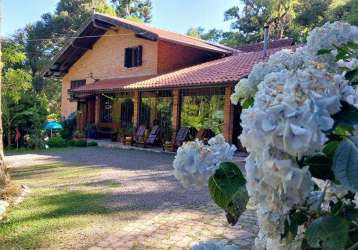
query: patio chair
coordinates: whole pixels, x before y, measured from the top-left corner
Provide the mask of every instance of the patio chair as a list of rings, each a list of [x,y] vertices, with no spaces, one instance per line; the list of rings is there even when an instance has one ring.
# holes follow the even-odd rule
[[[187,127],[181,127],[177,133],[174,144],[174,147],[178,147],[182,146],[182,144],[186,141],[190,131],[191,130]]]
[[[147,145],[153,146],[157,145],[159,146],[163,146],[162,141],[161,143],[160,128],[158,125],[154,125],[156,126],[153,126],[149,135],[144,144],[144,147],[149,146]]]
[[[141,125],[137,130],[135,135],[134,136],[133,141],[136,146],[139,144],[144,144],[145,137],[144,139],[146,127],[145,125]]]
[[[204,142],[206,145],[208,142],[208,140],[215,136],[215,133],[210,129],[200,129],[196,135],[196,137],[195,138],[200,140]]]

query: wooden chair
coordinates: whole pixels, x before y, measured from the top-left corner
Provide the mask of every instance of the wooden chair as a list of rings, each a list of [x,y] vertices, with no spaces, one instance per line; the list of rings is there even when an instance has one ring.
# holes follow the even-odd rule
[[[146,127],[145,125],[141,125],[137,130],[135,135],[134,136],[133,141],[135,144],[136,145],[141,143],[142,144],[144,143],[145,137],[144,139]]]
[[[158,145],[163,146],[161,142],[160,133],[160,127],[158,125],[154,125],[156,126],[153,126],[149,135],[144,144],[144,146],[151,145],[151,146]]]
[[[174,147],[178,147],[182,146],[182,145],[187,139],[188,135],[190,131],[191,130],[187,127],[181,127],[177,133],[176,136],[174,144]]]
[[[202,141],[206,144],[207,144],[208,140],[215,136],[215,133],[210,129],[200,129],[196,135],[196,139],[198,139]]]

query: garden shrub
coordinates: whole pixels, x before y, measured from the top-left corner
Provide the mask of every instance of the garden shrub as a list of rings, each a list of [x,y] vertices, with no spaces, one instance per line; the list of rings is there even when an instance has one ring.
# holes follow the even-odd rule
[[[92,142],[88,142],[87,145],[87,146],[92,147],[98,146],[98,143],[94,141],[90,141]]]
[[[74,133],[76,129],[76,118],[75,114],[71,114],[67,119],[62,122],[63,128],[63,130],[61,132],[61,136],[66,139],[72,139]]]
[[[68,146],[73,147],[75,146],[76,142],[73,140],[68,140],[67,143]]]
[[[54,136],[56,137],[49,138],[48,142],[48,146],[51,148],[58,148],[67,147],[67,144],[66,140],[59,136]]]
[[[44,132],[37,130],[39,131],[34,131],[36,132],[28,136],[28,138],[26,142],[27,147],[31,149],[45,149],[47,144],[44,138],[45,136]]]
[[[88,145],[86,140],[77,140],[75,141],[74,142],[74,146],[79,147],[87,147]]]

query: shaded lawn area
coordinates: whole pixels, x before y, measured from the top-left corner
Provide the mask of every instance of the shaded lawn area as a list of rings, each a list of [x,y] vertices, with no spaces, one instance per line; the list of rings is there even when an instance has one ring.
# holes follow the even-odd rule
[[[106,200],[110,198],[112,188],[120,187],[120,183],[112,181],[101,181],[101,175],[111,170],[88,166],[68,166],[60,164],[47,164],[45,165],[17,168],[11,170],[12,179],[15,183],[29,185],[31,192],[28,197],[19,205],[10,209],[7,220],[0,222],[0,249],[23,249],[46,248],[56,249],[63,248],[72,249],[84,248],[94,243],[102,236],[120,229],[120,223],[136,216],[134,211],[116,211],[105,206]]]

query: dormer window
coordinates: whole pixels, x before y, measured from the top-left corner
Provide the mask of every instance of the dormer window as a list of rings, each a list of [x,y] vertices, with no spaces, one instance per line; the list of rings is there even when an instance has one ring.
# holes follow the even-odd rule
[[[123,65],[127,68],[137,67],[142,65],[142,58],[143,48],[142,46],[138,46],[136,47],[126,48],[125,51],[125,65]]]

